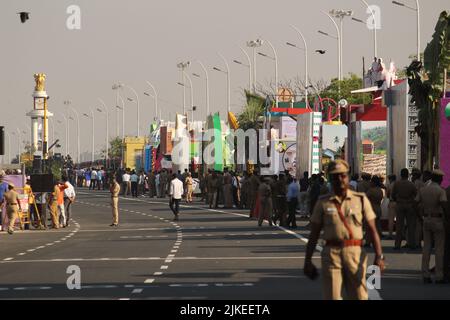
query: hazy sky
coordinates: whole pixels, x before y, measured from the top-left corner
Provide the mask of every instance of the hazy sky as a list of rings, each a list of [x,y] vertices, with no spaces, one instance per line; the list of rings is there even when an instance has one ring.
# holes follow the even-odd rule
[[[360,0],[325,0],[307,1],[229,0],[225,1],[209,0],[152,0],[70,0],[2,0],[0,27],[1,50],[0,59],[2,74],[0,88],[3,101],[1,123],[10,132],[19,128],[28,132],[29,119],[24,115],[32,109],[33,74],[39,72],[47,73],[47,92],[51,97],[48,107],[60,121],[68,111],[62,101],[70,99],[80,115],[99,106],[97,98],[102,98],[110,108],[110,135],[116,133],[115,94],[111,88],[113,83],[120,81],[131,85],[139,93],[141,113],[141,133],[145,130],[154,114],[154,101],[143,93],[149,90],[146,79],[154,84],[160,96],[159,104],[164,120],[182,110],[182,88],[177,84],[181,77],[176,65],[180,61],[200,59],[207,67],[209,72],[211,97],[211,111],[220,111],[222,115],[226,109],[226,75],[212,70],[214,66],[224,69],[223,63],[217,53],[222,53],[228,60],[231,70],[232,111],[239,112],[243,104],[242,89],[248,85],[248,69],[233,63],[233,59],[246,60],[238,46],[245,47],[246,41],[258,37],[272,41],[277,50],[279,61],[279,78],[282,80],[304,75],[304,52],[285,46],[286,41],[301,44],[300,38],[288,25],[293,24],[302,30],[308,42],[310,58],[309,69],[312,80],[329,79],[337,74],[337,55],[336,40],[317,33],[319,29],[334,35],[336,31],[330,20],[320,11],[334,9],[352,9],[356,18],[367,20],[366,9]],[[378,54],[388,61],[392,58],[400,68],[408,64],[408,56],[416,51],[415,12],[392,5],[391,0],[373,0],[368,2],[381,7],[381,29],[378,33]],[[365,25],[346,19],[344,26],[344,72],[362,73],[362,57],[366,57],[366,68],[373,57],[372,33]],[[450,7],[448,0],[422,1],[422,51],[430,39],[439,13]],[[205,112],[205,81],[193,77],[194,104],[200,107],[196,114],[203,119]],[[274,75],[273,61],[258,56],[257,60],[258,82],[267,83]],[[70,30],[66,27],[67,7],[74,4],[81,7],[81,30]],[[81,152],[91,151],[91,121],[81,116]],[[126,133],[136,134],[136,103],[126,101]],[[105,139],[105,117],[96,111],[96,149],[103,148]],[[75,122],[70,122],[71,137],[70,152],[74,156],[76,151]],[[30,20],[21,25],[17,15],[19,11],[31,11]],[[59,138],[65,143],[64,127],[55,122]],[[188,71],[203,75],[200,65],[193,63]],[[316,49],[328,50],[325,55],[315,54]],[[260,51],[272,54],[266,44]],[[123,95],[133,97],[132,91],[124,90]],[[403,0],[414,7],[415,1]],[[17,150],[13,145],[12,152]]]

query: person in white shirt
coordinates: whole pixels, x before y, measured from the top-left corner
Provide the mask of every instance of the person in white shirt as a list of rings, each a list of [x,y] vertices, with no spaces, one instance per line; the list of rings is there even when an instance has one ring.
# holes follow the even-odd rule
[[[123,175],[122,178],[122,179],[124,186],[124,195],[130,195],[131,189],[131,177],[127,170]]]
[[[92,167],[91,176],[91,183],[89,187],[89,189],[90,191],[92,186],[92,190],[94,190],[97,184],[97,172],[94,167],[93,169]]]
[[[73,186],[68,180],[65,176],[61,179],[63,179],[64,185],[68,188],[64,189],[64,204],[66,216],[65,227],[68,227],[71,216],[71,208],[72,204],[75,200],[76,194]]]
[[[170,192],[169,190],[170,200],[169,205],[175,216],[174,221],[178,221],[179,208],[179,204],[181,199],[184,192],[183,184],[181,180],[178,179],[176,174],[172,174],[172,180],[170,184]]]
[[[161,197],[160,188],[160,172],[158,172],[155,177],[155,186],[157,198],[160,198]]]

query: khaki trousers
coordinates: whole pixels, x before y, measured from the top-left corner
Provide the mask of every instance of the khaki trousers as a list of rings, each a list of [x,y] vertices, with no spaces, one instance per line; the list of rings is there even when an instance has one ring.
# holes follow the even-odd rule
[[[258,220],[258,225],[261,226],[263,222],[264,218],[266,218],[271,226],[272,226],[273,222],[272,221],[272,199],[270,198],[260,198],[260,210]]]
[[[390,201],[388,207],[388,225],[389,235],[392,236],[394,231],[395,220],[396,214],[396,203],[392,201]]]
[[[8,220],[9,222],[8,227],[8,231],[14,231],[15,222],[18,216],[18,209],[17,205],[13,205],[13,206],[8,205],[6,209],[7,213]]]
[[[191,185],[187,185],[187,189],[186,187],[187,191],[186,200],[188,202],[192,202],[193,186]]]
[[[345,288],[346,298],[352,300],[368,300],[368,293],[366,283],[367,255],[363,249],[358,246],[341,248],[325,246],[323,250],[322,255],[323,289],[325,300],[342,300],[342,289]]]
[[[52,227],[58,229],[59,227],[59,216],[58,205],[57,201],[53,201],[50,205],[51,215],[52,223]]]
[[[119,222],[118,202],[118,197],[112,197],[111,200],[112,214],[113,220],[113,224],[118,224]]]
[[[445,238],[445,234],[444,223],[442,218],[431,218],[425,217],[424,219],[423,228],[424,242],[422,260],[422,272],[424,278],[430,278],[429,265],[432,248],[433,240],[435,245],[435,270],[436,280],[443,280],[444,258]]]

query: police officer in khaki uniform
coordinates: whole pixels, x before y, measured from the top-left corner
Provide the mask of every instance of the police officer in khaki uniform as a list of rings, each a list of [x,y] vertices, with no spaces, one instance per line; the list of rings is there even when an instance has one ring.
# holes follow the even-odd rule
[[[51,213],[52,224],[52,228],[55,229],[59,229],[60,224],[59,223],[58,199],[60,195],[60,189],[58,184],[57,182],[54,186],[53,192],[50,195],[49,201],[48,205]]]
[[[424,242],[422,260],[422,270],[424,283],[431,283],[429,265],[433,241],[435,245],[435,258],[436,264],[435,269],[436,283],[444,283],[444,249],[445,237],[444,214],[447,203],[447,198],[445,190],[440,186],[442,182],[444,174],[441,170],[435,170],[432,174],[432,183],[420,190],[417,196],[416,200],[419,204],[421,213],[423,216],[423,230]]]
[[[363,224],[366,220],[368,230],[371,234],[375,252],[375,265],[379,266],[382,272],[384,268],[384,258],[382,254],[381,242],[375,226],[375,220],[376,216],[367,197],[361,193],[357,193],[349,189],[349,165],[343,160],[331,161],[328,168],[333,189],[332,193],[321,197],[316,204],[311,219],[311,231],[305,257],[304,272],[308,277],[313,278],[317,276],[317,270],[312,263],[312,258],[321,230],[324,229],[323,238],[327,242],[322,252],[322,266],[324,298],[328,300],[342,300],[342,289],[345,288],[346,298],[354,300],[368,300],[368,294],[366,283],[366,274],[367,256],[362,247],[363,241]]]
[[[260,207],[259,205],[260,210],[258,220],[258,226],[261,227],[263,222],[266,217],[271,227],[273,225],[272,218],[272,211],[273,207],[272,198],[272,193],[271,188],[268,182],[268,178],[261,177],[261,182],[258,188],[258,198],[260,202]]]
[[[416,238],[416,219],[417,213],[415,209],[415,199],[417,195],[417,189],[413,182],[408,180],[409,176],[409,170],[405,168],[401,170],[401,179],[395,183],[392,189],[391,197],[396,203],[396,230],[395,245],[394,249],[398,250],[401,249],[401,245],[403,237],[403,232],[405,225],[405,219],[406,221],[406,226],[407,230],[406,235],[407,243],[406,247],[410,249],[417,249]]]
[[[8,231],[9,235],[14,233],[14,228],[15,222],[18,216],[18,210],[22,210],[20,203],[18,199],[18,194],[14,189],[14,185],[10,182],[8,186],[8,190],[9,191],[4,194],[4,199],[6,203],[6,209],[8,220],[9,220]]]
[[[113,220],[112,224],[109,226],[112,226],[117,227],[119,222],[118,201],[118,199],[120,191],[120,186],[115,178],[112,178],[111,185],[110,184],[111,202]]]

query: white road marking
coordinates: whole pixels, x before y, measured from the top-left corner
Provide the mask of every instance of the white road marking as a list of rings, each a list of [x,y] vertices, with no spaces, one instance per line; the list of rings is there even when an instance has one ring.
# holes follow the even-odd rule
[[[166,262],[164,263],[170,263],[174,260],[168,259],[164,261]]]
[[[136,294],[144,292],[143,291],[143,289],[134,289],[132,292],[132,294]]]
[[[9,261],[15,259],[11,257],[9,257],[2,260],[5,261]]]
[[[168,269],[168,266],[164,265],[160,267],[161,270],[165,270]]]
[[[155,273],[152,275],[157,276],[163,275],[163,272],[153,272]]]
[[[156,280],[154,279],[147,279],[143,282],[146,283],[152,283]]]

